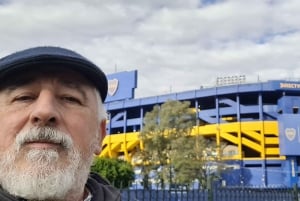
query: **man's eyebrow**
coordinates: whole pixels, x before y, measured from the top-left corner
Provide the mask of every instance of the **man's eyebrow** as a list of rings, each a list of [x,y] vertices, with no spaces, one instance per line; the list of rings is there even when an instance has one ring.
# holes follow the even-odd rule
[[[78,81],[77,82],[69,80],[64,79],[60,79],[62,80],[59,80],[59,84],[60,83],[64,86],[68,88],[73,89],[79,91],[84,98],[87,99],[87,95],[83,87],[83,86],[87,86],[87,84],[81,83]]]
[[[22,86],[30,84],[34,82],[35,81],[34,77],[30,76],[18,76],[15,78],[7,79],[2,81],[0,84],[0,91],[5,89],[9,91],[12,91]]]

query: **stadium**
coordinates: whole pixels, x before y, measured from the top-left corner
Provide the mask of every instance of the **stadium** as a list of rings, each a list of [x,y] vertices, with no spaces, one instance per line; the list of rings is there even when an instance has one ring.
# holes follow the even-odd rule
[[[193,134],[216,140],[217,144],[225,141],[227,145],[223,152],[224,160],[232,170],[222,177],[222,182],[228,186],[285,187],[291,187],[295,185],[299,185],[300,147],[300,82],[284,80],[272,80],[264,82],[246,83],[245,76],[235,76],[218,78],[215,86],[180,92],[142,98],[134,98],[134,91],[137,86],[137,70],[108,74],[109,86],[108,96],[105,103],[108,114],[107,129],[108,134],[103,141],[103,150],[100,156],[122,158],[134,164],[136,150],[140,148],[141,144],[138,137],[139,132],[143,127],[143,118],[146,113],[152,110],[154,105],[161,104],[168,100],[190,101],[198,118],[198,122],[193,129]]]

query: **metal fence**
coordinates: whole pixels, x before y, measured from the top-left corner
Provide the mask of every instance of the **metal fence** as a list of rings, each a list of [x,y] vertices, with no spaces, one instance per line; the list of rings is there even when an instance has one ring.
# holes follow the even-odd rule
[[[281,188],[283,189],[275,188],[274,189],[268,188],[223,188],[219,187],[212,190],[194,190],[196,189],[190,190],[175,189],[169,190],[163,190],[129,189],[122,189],[122,201],[300,201],[299,190],[295,188],[294,189],[288,188]]]

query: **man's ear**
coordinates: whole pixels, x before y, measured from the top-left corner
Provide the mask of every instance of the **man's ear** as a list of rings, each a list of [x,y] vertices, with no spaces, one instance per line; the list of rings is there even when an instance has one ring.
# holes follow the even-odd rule
[[[98,132],[98,136],[97,141],[98,141],[97,145],[98,145],[95,150],[94,154],[99,155],[101,153],[102,147],[102,142],[104,138],[106,135],[106,120],[102,120],[100,123]]]

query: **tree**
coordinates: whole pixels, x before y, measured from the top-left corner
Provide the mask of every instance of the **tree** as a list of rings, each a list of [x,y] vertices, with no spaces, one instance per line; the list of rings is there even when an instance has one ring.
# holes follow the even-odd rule
[[[142,132],[141,130],[140,138],[144,145],[141,155],[146,163],[145,167],[148,171],[152,169],[159,169],[156,173],[160,182],[163,187],[165,182],[172,183],[172,179],[174,175],[172,164],[172,159],[174,150],[178,149],[174,146],[174,141],[179,138],[183,136],[189,136],[192,128],[195,123],[195,115],[190,107],[190,103],[186,101],[185,102],[173,101],[168,101],[160,106],[156,105],[151,112],[146,113],[144,120],[144,126]],[[147,175],[148,173],[146,170],[145,172]]]
[[[191,132],[196,123],[196,113],[190,108],[190,104],[187,100],[183,102],[170,100],[161,105],[156,105],[151,112],[146,113],[144,120],[144,127],[140,134],[140,138],[144,146],[140,153],[140,155],[144,162],[144,169],[145,179],[148,180],[147,176],[151,170],[155,170],[162,187],[163,187],[166,182],[170,184],[189,184],[196,179],[200,182],[201,186],[205,188],[207,187],[208,177],[212,173],[211,168],[212,161],[216,162],[219,158],[216,144],[206,139],[200,135],[191,136]]]
[[[120,159],[110,158],[99,157],[95,157],[95,158],[91,167],[91,171],[99,174],[105,178],[112,183],[115,187],[120,188],[124,188],[129,187],[131,183],[134,179],[134,171],[132,165],[126,161]]]
[[[174,141],[174,143],[176,146],[181,148],[174,151],[173,164],[176,173],[175,176],[176,183],[188,185],[196,179],[198,180],[201,187],[204,188],[209,188],[212,179],[220,175],[221,168],[223,167],[223,163],[220,158],[219,149],[215,142],[205,138],[199,135],[176,139],[178,140]]]

